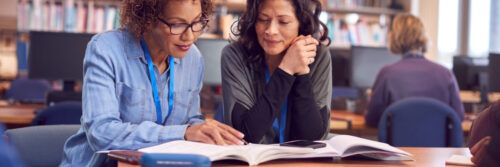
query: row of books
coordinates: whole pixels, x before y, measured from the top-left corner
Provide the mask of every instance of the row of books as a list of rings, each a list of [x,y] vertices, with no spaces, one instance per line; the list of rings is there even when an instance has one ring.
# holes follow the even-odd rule
[[[18,4],[18,24],[17,26],[19,31],[28,31],[32,30],[41,31],[59,31],[85,33],[96,33],[101,32],[119,27],[119,9],[118,4],[103,4],[90,0],[67,0],[63,1],[45,0],[21,0]]]
[[[348,47],[352,45],[370,46],[375,47],[386,46],[387,42],[388,26],[381,24],[377,22],[373,22],[361,19],[357,22],[353,24],[349,23],[342,19],[338,19],[330,18],[327,22],[327,26],[329,30],[329,36],[332,41],[332,46],[337,47]]]
[[[327,4],[325,6],[329,8],[350,8],[367,7],[371,7],[386,8],[390,6],[392,0],[322,0],[323,4]]]

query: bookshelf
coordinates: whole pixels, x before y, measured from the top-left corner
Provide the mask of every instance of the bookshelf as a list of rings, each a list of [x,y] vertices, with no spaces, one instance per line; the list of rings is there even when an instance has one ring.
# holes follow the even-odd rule
[[[392,19],[396,14],[408,12],[411,7],[410,5],[412,0],[322,0],[325,16],[322,21],[325,22],[329,30],[329,36],[332,40],[331,47],[339,49],[348,49],[352,46],[387,47],[387,38]]]
[[[16,29],[16,19],[15,17],[1,16],[0,17],[0,30],[5,31],[15,31]]]
[[[19,71],[19,75],[23,76],[27,75],[27,70],[28,48],[30,41],[30,32],[35,31],[70,33],[93,34],[114,29],[119,27],[119,13],[121,0],[11,0],[15,3],[12,8],[15,13],[14,18],[17,23],[15,24],[16,40],[17,49],[13,52],[17,57],[17,62]]]
[[[0,93],[4,91],[8,86],[9,81],[16,77],[17,73],[17,61],[15,52],[16,48],[16,14],[15,10],[16,2],[17,1],[3,0],[0,6]]]
[[[384,8],[378,7],[365,7],[347,8],[343,7],[341,8],[331,8],[325,9],[325,12],[330,13],[346,13],[344,14],[350,13],[354,13],[368,15],[395,15],[399,13],[404,12],[403,10],[397,10]]]
[[[222,6],[227,8],[229,12],[242,12],[246,10],[246,0],[214,0],[214,5],[217,7]]]
[[[96,33],[117,28],[119,25],[119,10],[120,0],[19,0],[17,8],[17,28],[19,32],[38,31],[64,32],[85,33]]]
[[[322,21],[329,27],[329,36],[332,40],[331,48],[348,49],[353,45],[380,47],[387,46],[387,36],[392,19],[396,14],[409,12],[413,0],[321,0],[323,7]],[[223,11],[216,11],[216,18],[212,20],[212,28],[215,21],[217,30],[210,30],[207,34],[219,34],[223,38],[228,38],[231,24],[236,21],[239,16],[246,8],[245,0],[216,0],[215,3],[217,9],[223,8]]]

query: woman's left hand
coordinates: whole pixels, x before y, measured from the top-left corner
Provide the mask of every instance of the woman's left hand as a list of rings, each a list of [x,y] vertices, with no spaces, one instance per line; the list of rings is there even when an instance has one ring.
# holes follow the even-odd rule
[[[310,35],[306,36],[301,35],[292,40],[291,44],[286,53],[282,61],[279,66],[279,68],[292,75],[296,74],[301,75],[308,74],[310,70],[308,65],[313,63],[316,55],[316,49],[319,42]]]
[[[471,148],[471,152],[473,156],[471,159],[471,161],[478,166],[481,161],[486,155],[487,154],[486,149],[489,143],[490,143],[491,137],[489,136],[487,136],[483,138],[478,142]]]

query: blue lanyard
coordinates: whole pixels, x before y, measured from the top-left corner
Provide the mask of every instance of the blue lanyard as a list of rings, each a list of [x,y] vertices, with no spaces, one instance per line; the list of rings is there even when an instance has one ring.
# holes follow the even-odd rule
[[[281,118],[279,120],[276,118],[273,122],[273,129],[279,133],[279,143],[283,143],[284,141],[284,131],[286,124],[287,106],[287,97],[285,101],[281,106],[280,111],[281,115],[280,113]],[[268,83],[270,79],[270,75],[269,68],[266,68],[265,74],[266,80],[266,84]],[[277,122],[279,121],[279,123]]]
[[[168,100],[168,112],[164,122],[162,123],[162,112],[160,100],[158,93],[158,89],[156,80],[156,76],[154,70],[154,65],[149,51],[147,47],[147,45],[143,39],[141,39],[141,46],[144,52],[148,67],[149,72],[149,76],[151,84],[154,101],[155,102],[156,114],[157,118],[156,123],[159,124],[164,124],[172,112],[173,107],[174,77],[174,60],[173,56],[169,56],[169,79]]]

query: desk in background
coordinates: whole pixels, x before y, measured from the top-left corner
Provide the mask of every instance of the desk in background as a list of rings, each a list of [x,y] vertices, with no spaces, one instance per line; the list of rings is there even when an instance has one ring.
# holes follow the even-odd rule
[[[7,105],[0,105],[0,123],[6,124],[7,128],[14,127],[18,127],[27,126],[31,124],[33,119],[34,119],[36,110],[37,110],[46,106],[42,104],[9,104]]]
[[[336,162],[332,162],[332,159],[328,158],[314,159],[307,159],[285,160],[277,160],[264,163],[257,166],[282,167],[303,167],[316,166],[320,167],[325,166],[331,167],[332,166],[353,166],[351,167],[382,166],[386,167],[389,166],[445,166],[445,160],[449,158],[452,154],[465,155],[471,156],[468,148],[441,148],[419,147],[401,147],[401,149],[410,153],[414,155],[414,161],[383,161],[361,160],[343,160]],[[211,166],[220,166],[224,167],[229,166],[248,166],[246,163],[237,161],[223,161],[221,162],[214,162]],[[121,162],[119,162],[117,167],[138,167],[138,165],[133,165]],[[449,166],[454,166],[452,165],[446,165]]]
[[[347,134],[351,135],[364,137],[369,136],[377,136],[377,128],[368,127],[365,123],[364,115],[355,114],[354,112],[350,112],[345,110],[332,110],[331,113],[330,132],[338,134]],[[462,128],[465,135],[468,135],[473,121],[475,117],[473,113],[466,113],[464,121],[462,123]]]
[[[460,91],[460,97],[463,103],[479,103],[480,101],[480,92],[476,91]],[[488,94],[489,102],[494,102],[500,100],[500,92],[493,92],[495,93],[490,93]]]

